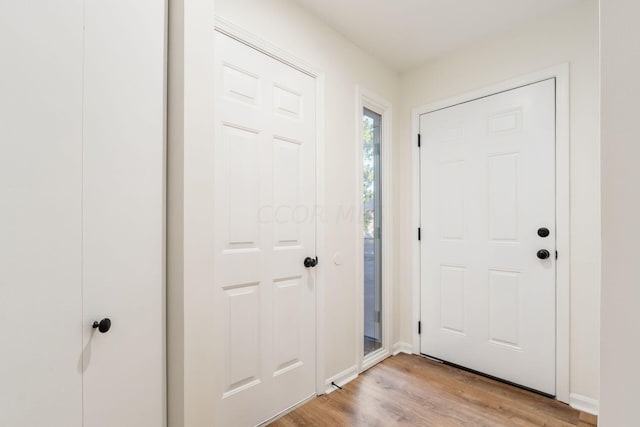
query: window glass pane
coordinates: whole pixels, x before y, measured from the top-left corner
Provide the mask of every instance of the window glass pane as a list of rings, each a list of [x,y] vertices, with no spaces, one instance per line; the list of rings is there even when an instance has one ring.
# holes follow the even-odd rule
[[[364,281],[364,355],[368,354],[382,347],[381,302],[381,201],[380,171],[381,115],[365,108],[363,112],[363,227]]]

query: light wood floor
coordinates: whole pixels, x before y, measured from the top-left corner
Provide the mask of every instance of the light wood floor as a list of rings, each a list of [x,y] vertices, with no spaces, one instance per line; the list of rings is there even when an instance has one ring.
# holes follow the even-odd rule
[[[326,426],[424,426],[447,427],[461,426],[510,427],[535,426],[566,427],[570,426],[593,427],[597,422],[596,417],[573,409],[567,405],[551,399],[468,372],[419,357],[401,354],[390,358],[370,369],[341,389],[315,399],[269,424],[273,427]]]

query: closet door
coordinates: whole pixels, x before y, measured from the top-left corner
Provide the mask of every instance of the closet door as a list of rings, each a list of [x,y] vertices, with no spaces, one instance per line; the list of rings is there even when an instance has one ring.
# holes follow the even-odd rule
[[[260,425],[272,417],[315,395],[316,347],[315,313],[316,301],[315,259],[316,251],[316,218],[313,214],[316,200],[316,83],[314,78],[221,33],[215,33],[217,113],[215,117],[216,133],[214,144],[214,198],[217,202],[214,216],[216,253],[213,259],[215,296],[212,306],[217,318],[212,332],[218,337],[220,362],[217,367],[220,402],[217,426],[228,427]]]
[[[82,377],[80,367],[82,346],[81,251],[82,109],[82,1],[54,2],[46,0],[2,1],[0,8],[0,140],[0,427],[80,427],[82,423]]]
[[[165,2],[156,0],[86,0],[85,5],[84,79],[83,215],[83,262],[84,356],[83,365],[84,427],[159,427],[165,425],[164,336],[164,188],[163,180],[164,136]],[[112,322],[108,332],[91,328],[91,324],[106,318]]]
[[[164,335],[164,102],[165,2],[153,0],[73,1],[11,0],[0,5],[0,43],[2,74],[0,81],[0,381],[0,426],[59,427],[157,427],[165,424]],[[92,322],[109,318],[102,325],[94,330]]]

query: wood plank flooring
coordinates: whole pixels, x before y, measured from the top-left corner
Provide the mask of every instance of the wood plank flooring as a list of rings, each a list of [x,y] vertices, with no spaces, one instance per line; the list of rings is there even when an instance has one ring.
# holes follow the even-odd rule
[[[343,389],[317,398],[274,421],[269,425],[273,427],[330,426],[374,426],[378,427],[409,426],[458,427],[463,426],[502,427],[546,426],[553,427],[594,427],[597,423],[597,417],[575,410],[563,403],[471,373],[416,356],[401,354],[390,358],[370,369],[348,384]]]

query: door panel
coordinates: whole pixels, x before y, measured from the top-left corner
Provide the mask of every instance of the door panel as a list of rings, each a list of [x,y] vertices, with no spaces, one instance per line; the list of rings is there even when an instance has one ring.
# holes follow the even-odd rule
[[[51,426],[80,427],[82,422],[82,376],[79,368],[82,346],[81,331],[81,200],[82,158],[82,1],[53,2],[41,0],[25,1],[2,1],[0,8],[0,44],[2,71],[0,84],[0,266],[0,426],[47,427]]]
[[[83,253],[82,271],[84,315],[83,390],[85,427],[156,427],[164,425],[164,355],[163,218],[164,204],[163,173],[164,151],[164,44],[165,2],[151,0],[135,1],[114,0],[106,2],[92,1],[85,2],[84,90],[83,201],[82,205]],[[103,334],[91,328],[92,322],[105,317],[112,319],[111,331]]]
[[[315,80],[304,74],[225,35],[216,32],[216,88],[217,96],[214,182],[216,254],[214,259],[216,296],[213,307],[218,319],[216,332],[221,351],[218,366],[221,381],[219,385],[220,407],[218,424],[224,426],[244,426],[257,424],[313,395],[315,391],[315,287],[313,270],[303,268],[304,257],[315,256]]]
[[[422,283],[421,310],[422,325],[421,352],[426,354],[550,394],[555,394],[555,228],[555,80],[552,79],[420,116],[420,133],[424,142],[421,151],[421,224],[423,235],[421,242]],[[538,227],[548,227],[552,232],[544,239],[537,234]],[[549,259],[539,259],[536,254],[539,249],[549,250]]]

